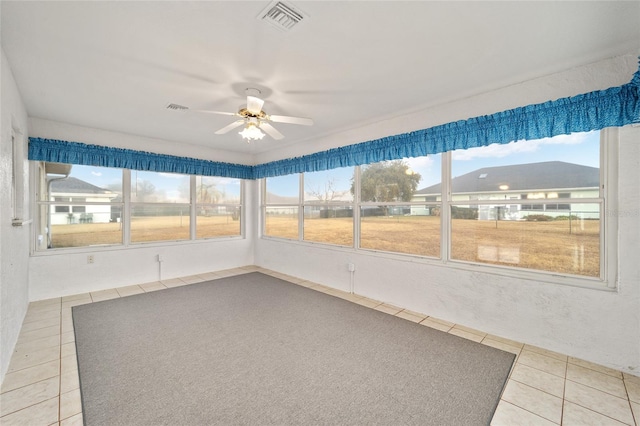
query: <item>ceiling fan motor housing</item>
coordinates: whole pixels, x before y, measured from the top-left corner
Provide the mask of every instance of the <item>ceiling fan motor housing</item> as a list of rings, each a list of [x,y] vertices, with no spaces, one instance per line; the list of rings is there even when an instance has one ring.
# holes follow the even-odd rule
[[[246,108],[242,108],[238,111],[238,115],[239,115],[245,118],[256,118],[260,120],[268,119],[267,118],[267,114],[263,111],[262,110],[258,113],[253,113]]]

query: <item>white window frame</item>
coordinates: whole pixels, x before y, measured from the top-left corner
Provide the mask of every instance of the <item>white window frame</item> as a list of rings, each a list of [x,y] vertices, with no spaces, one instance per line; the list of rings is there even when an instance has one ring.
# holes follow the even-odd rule
[[[25,195],[24,189],[25,185],[24,174],[25,155],[24,151],[25,145],[23,133],[12,123],[10,136],[11,140],[11,220],[12,226],[22,226],[32,221],[26,220],[24,207]]]
[[[131,202],[131,169],[117,169],[122,171],[122,202],[87,202],[79,204],[86,205],[116,205],[121,207],[122,243],[94,246],[84,246],[56,248],[47,248],[47,244],[41,245],[38,236],[47,234],[46,229],[40,229],[44,226],[41,217],[41,206],[48,206],[53,209],[56,205],[64,205],[70,208],[79,203],[70,201],[62,203],[49,198],[45,201],[40,193],[43,180],[41,176],[44,172],[43,162],[37,161],[30,162],[32,180],[31,201],[34,206],[33,213],[34,218],[38,224],[34,229],[32,237],[32,246],[31,255],[38,256],[54,255],[63,252],[83,252],[103,250],[115,250],[128,249],[143,246],[153,246],[189,244],[217,241],[222,241],[230,239],[245,239],[246,221],[245,203],[246,183],[245,179],[240,179],[240,225],[240,234],[229,236],[196,238],[196,222],[194,217],[197,204],[195,189],[196,175],[183,175],[189,177],[190,187],[190,203],[179,203],[190,206],[190,221],[189,238],[180,240],[163,240],[143,242],[132,242],[130,222],[132,208],[132,204],[139,205],[176,205],[172,203],[159,203]]]
[[[360,253],[399,259],[413,257],[412,261],[418,261],[430,264],[446,265],[450,268],[484,272],[491,274],[515,277],[534,282],[543,282],[603,290],[616,290],[618,285],[617,266],[617,245],[618,223],[616,215],[608,213],[617,210],[619,128],[607,128],[600,131],[600,197],[593,199],[580,199],[581,203],[600,203],[600,277],[592,277],[564,274],[555,272],[464,261],[451,259],[451,206],[461,203],[452,201],[451,186],[451,152],[442,153],[441,182],[442,200],[433,203],[442,205],[441,212],[440,259],[395,252],[385,252],[359,248],[360,227],[359,214],[361,206],[378,203],[361,203],[358,189],[354,195],[353,210],[354,242],[353,247],[340,246],[324,243],[304,241],[303,229],[304,205],[304,173],[299,173],[300,183],[300,197],[298,205],[298,217],[299,234],[298,241],[264,234],[266,208],[277,205],[266,203],[266,179],[262,179],[260,185],[260,238],[288,241],[294,244],[319,244],[339,250],[356,251]],[[356,188],[360,187],[360,167],[356,165],[355,172]],[[485,202],[468,200],[463,204],[492,204],[494,200]],[[403,205],[412,204],[403,202],[394,204]],[[394,203],[384,203],[389,206]]]

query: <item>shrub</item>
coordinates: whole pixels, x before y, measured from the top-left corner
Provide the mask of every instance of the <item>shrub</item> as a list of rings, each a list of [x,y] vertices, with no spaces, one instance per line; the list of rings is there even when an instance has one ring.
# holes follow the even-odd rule
[[[574,215],[569,216],[567,215],[560,215],[562,216],[557,216],[552,220],[559,221],[573,220],[577,220],[579,219],[578,216]]]
[[[478,210],[476,209],[467,208],[455,206],[451,206],[451,214],[453,219],[474,219],[472,220],[478,219]]]
[[[529,215],[525,216],[525,220],[528,221],[537,221],[541,222],[546,221],[552,221],[553,217],[541,214],[535,214],[533,215]]]

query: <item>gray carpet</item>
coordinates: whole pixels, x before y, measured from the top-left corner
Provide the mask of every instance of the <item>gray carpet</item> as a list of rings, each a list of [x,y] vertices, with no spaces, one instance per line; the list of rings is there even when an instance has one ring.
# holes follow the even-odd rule
[[[74,307],[73,312],[84,420],[86,425],[427,425],[489,425],[515,356],[506,352],[479,344],[259,273],[249,274]]]

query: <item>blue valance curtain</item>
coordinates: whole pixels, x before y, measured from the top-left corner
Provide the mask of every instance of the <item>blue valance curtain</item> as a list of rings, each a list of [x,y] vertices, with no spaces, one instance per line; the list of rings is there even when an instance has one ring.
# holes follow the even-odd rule
[[[332,149],[308,155],[251,166],[209,161],[79,143],[37,138],[30,138],[28,159],[33,160],[189,174],[253,179],[305,172],[317,171],[409,157],[417,157],[460,149],[464,149],[527,139],[537,139],[571,133],[598,130],[608,127],[617,127],[640,122],[640,68],[630,82],[622,86],[509,110],[490,115],[471,118],[425,129]]]
[[[460,149],[465,149],[499,143],[503,144],[519,140],[531,140],[571,133],[598,130],[608,127],[617,127],[640,122],[640,68],[629,83],[622,86],[557,100],[513,109],[489,115],[472,118],[416,131],[333,149],[300,157],[281,160],[254,166],[254,176],[258,178],[344,167],[409,157],[417,157]]]
[[[28,156],[30,160],[44,161],[61,163],[120,168],[195,175],[228,177],[246,179],[254,179],[252,166],[211,161],[132,150],[56,140],[39,138],[29,138],[29,151]]]

